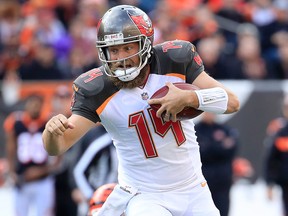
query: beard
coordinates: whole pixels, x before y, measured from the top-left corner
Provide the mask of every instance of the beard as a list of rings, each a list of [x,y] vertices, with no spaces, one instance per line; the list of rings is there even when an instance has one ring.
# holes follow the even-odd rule
[[[140,73],[136,78],[132,80],[127,82],[122,82],[124,81],[119,80],[119,78],[115,77],[109,77],[109,79],[113,82],[116,87],[120,89],[125,88],[131,89],[137,87],[138,87],[144,84],[148,75],[149,71],[149,64],[145,65],[143,69],[142,69]]]

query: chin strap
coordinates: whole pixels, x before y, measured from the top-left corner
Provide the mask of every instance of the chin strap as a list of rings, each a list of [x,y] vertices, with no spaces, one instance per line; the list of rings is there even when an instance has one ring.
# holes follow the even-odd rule
[[[218,114],[222,114],[227,110],[228,100],[228,95],[226,91],[223,88],[217,87],[214,88],[204,89],[199,90],[195,90],[195,92],[198,98],[199,102],[199,107],[198,109],[203,111],[210,112]]]
[[[130,68],[125,70],[121,70],[119,69],[114,72],[114,73],[118,78],[120,80],[124,82],[130,81],[134,79],[139,75],[141,71],[145,66],[150,58],[151,54],[149,53],[148,53],[144,61],[141,65],[141,66],[137,68],[137,67]]]
[[[147,49],[144,53],[140,54],[142,53],[139,54],[140,60],[140,62],[142,62],[142,64],[140,63],[138,67],[135,67],[123,70],[118,70],[114,71],[114,73],[118,78],[120,80],[124,82],[130,81],[134,79],[139,75],[141,71],[147,64],[149,59],[151,59],[151,56],[152,48],[150,40],[146,39],[147,43],[147,44],[144,45],[149,47]],[[142,60],[143,55],[145,56],[144,59],[143,63]]]
[[[120,80],[124,82],[130,81],[136,78],[140,73],[140,69],[139,69],[135,67],[131,68],[125,70],[121,70],[119,69],[114,72],[114,73],[118,78]]]

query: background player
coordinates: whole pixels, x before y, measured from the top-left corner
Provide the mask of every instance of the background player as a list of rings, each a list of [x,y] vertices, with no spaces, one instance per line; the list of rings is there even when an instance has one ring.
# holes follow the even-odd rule
[[[196,124],[195,128],[197,137],[197,141],[199,142],[203,173],[206,179],[212,194],[213,199],[222,216],[228,216],[230,204],[230,190],[232,186],[233,182],[234,173],[233,172],[233,162],[235,158],[237,151],[239,143],[238,139],[238,133],[236,129],[232,128],[224,123],[217,122],[216,115],[212,113],[204,112],[201,117],[201,121]]]
[[[89,201],[89,207],[88,216],[96,216],[108,197],[112,192],[117,184],[115,183],[108,183],[101,186],[96,190],[94,191],[92,196],[90,200]]]
[[[283,214],[288,216],[288,176],[287,172],[288,164],[288,106],[288,95],[284,95],[282,101],[282,116],[274,119],[270,122],[267,128],[267,135],[265,138],[264,142],[266,149],[266,155],[264,165],[264,177],[267,184],[267,194],[269,199],[272,200],[275,198],[275,191],[273,190],[275,185],[280,186],[281,190],[283,205]]]
[[[50,216],[54,215],[54,179],[53,174],[59,162],[56,158],[49,157],[43,146],[41,135],[47,119],[40,115],[43,107],[43,97],[38,94],[32,94],[26,99],[25,104],[24,111],[21,110],[13,112],[7,117],[4,123],[4,128],[6,132],[6,141],[7,157],[9,165],[9,174],[14,183],[14,199],[15,215],[20,216],[27,216],[33,207],[37,216]]]

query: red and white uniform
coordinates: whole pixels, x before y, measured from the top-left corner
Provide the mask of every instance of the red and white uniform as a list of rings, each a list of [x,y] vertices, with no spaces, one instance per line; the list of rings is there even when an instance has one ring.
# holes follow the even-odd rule
[[[140,193],[161,192],[174,191],[183,188],[192,188],[205,182],[201,169],[199,146],[196,139],[193,120],[189,120],[173,122],[166,122],[162,119],[156,117],[156,113],[151,109],[147,101],[152,94],[167,82],[183,82],[192,83],[199,74],[204,71],[204,67],[200,58],[192,44],[184,41],[177,40],[161,44],[154,47],[150,65],[151,70],[145,86],[131,89],[117,89],[105,74],[102,67],[90,71],[80,76],[74,83],[75,96],[72,108],[73,113],[83,116],[95,122],[100,121],[111,136],[117,151],[119,162],[119,183],[123,185],[130,185],[137,188]]]

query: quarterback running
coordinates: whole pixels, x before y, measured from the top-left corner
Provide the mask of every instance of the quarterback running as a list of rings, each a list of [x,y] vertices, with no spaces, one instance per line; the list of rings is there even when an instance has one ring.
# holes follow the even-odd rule
[[[72,115],[68,118],[61,114],[52,117],[46,125],[43,135],[44,147],[50,155],[58,155],[62,154],[99,122],[103,125],[111,137],[116,148],[118,160],[118,183],[97,215],[121,215],[124,211],[126,216],[220,216],[219,212],[213,202],[209,188],[202,173],[199,147],[195,133],[193,119],[178,121],[175,115],[188,106],[207,112],[220,114],[236,112],[239,108],[239,101],[235,94],[205,72],[203,63],[194,45],[187,41],[175,40],[153,46],[154,29],[151,20],[143,11],[136,7],[127,5],[119,5],[108,10],[99,22],[98,26],[96,46],[103,66],[91,70],[79,76],[73,83],[74,95],[72,102]],[[199,87],[199,90],[183,90],[173,86],[175,82],[190,83]],[[165,85],[169,88],[167,95],[158,99],[150,99],[153,93]],[[160,104],[161,108],[156,112],[151,109],[150,104]]]

